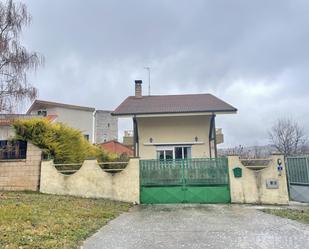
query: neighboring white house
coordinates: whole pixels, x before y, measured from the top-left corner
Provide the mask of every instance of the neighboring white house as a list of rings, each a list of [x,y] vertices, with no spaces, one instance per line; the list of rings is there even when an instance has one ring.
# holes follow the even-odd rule
[[[40,117],[41,116],[36,115],[18,114],[0,114],[0,141],[12,139],[15,135],[15,133],[14,129],[12,125],[15,120],[20,119],[28,119]]]
[[[104,141],[104,134],[106,141],[114,139],[117,139],[118,127],[117,118],[111,117],[110,112],[106,111],[105,110],[104,115],[98,115],[97,112],[101,114],[101,111],[96,111],[95,108],[54,102],[39,100],[35,100],[27,112],[27,114],[46,116],[53,122],[60,122],[64,123],[73,128],[80,130],[87,140],[93,143],[99,143]],[[99,124],[106,124],[107,125],[96,125]]]

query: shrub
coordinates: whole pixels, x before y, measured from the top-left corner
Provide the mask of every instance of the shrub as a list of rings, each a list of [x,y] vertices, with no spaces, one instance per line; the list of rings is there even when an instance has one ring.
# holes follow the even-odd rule
[[[13,125],[16,133],[15,139],[29,141],[43,150],[44,156],[47,158],[53,158],[55,163],[79,163],[88,158],[96,158],[100,161],[110,161],[115,159],[114,155],[105,152],[101,149],[89,143],[83,136],[79,130],[69,127],[62,123],[50,123],[47,119],[35,118],[36,119],[16,120]]]

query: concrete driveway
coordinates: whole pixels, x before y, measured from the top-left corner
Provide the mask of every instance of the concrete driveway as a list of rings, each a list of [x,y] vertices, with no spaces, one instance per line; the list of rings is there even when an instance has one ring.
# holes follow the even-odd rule
[[[201,248],[255,248],[277,248],[309,248],[309,225],[305,225],[297,222],[263,213],[250,206],[228,205],[162,205],[150,206],[136,206],[128,213],[123,214],[105,226],[97,233],[85,242],[83,248],[88,249],[102,249],[104,248],[113,249],[117,248],[122,249],[130,248],[139,249],[145,249],[160,248],[169,249],[184,248],[188,249]]]

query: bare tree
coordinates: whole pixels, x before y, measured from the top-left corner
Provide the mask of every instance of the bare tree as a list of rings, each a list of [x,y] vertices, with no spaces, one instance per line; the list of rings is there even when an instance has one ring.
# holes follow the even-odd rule
[[[286,157],[286,156],[300,153],[307,140],[304,131],[297,122],[290,119],[285,119],[283,118],[276,121],[276,122],[269,132],[269,136],[276,149],[280,152]]]
[[[43,63],[43,57],[35,52],[28,52],[25,47],[22,46],[19,41],[20,35],[23,27],[29,25],[31,21],[31,17],[27,10],[26,4],[20,3],[16,3],[11,0],[7,0],[6,2],[0,2],[0,112],[12,112],[17,105],[19,103],[25,100],[32,100],[37,96],[37,91],[27,80],[27,71],[31,69],[36,70],[38,66]]]
[[[219,156],[232,156],[236,155],[242,157],[246,156],[244,151],[244,147],[241,145],[237,146],[236,146],[232,148],[223,149],[219,149],[218,154],[219,152]]]
[[[253,154],[252,157],[255,158],[262,158],[262,148],[256,145],[257,146],[253,146],[252,153]]]

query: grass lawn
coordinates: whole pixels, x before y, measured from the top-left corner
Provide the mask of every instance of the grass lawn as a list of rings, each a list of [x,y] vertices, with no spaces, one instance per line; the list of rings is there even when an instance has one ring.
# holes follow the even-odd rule
[[[294,209],[264,209],[263,212],[279,216],[285,218],[291,219],[302,222],[303,223],[309,224],[309,209],[298,210]]]
[[[0,192],[0,248],[12,249],[37,248],[56,248],[60,249],[73,248],[79,248],[81,242],[110,220],[129,209],[130,204],[122,203],[99,199],[89,199],[73,197],[49,195],[32,192]]]

